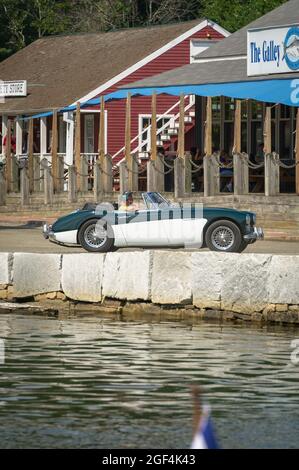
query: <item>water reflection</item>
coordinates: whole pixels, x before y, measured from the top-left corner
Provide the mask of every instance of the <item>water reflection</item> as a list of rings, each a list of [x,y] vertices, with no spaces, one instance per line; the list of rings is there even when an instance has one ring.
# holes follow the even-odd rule
[[[223,447],[298,447],[299,424],[298,397],[299,366],[290,364],[290,342],[299,336],[299,331],[292,328],[259,328],[200,323],[196,324],[169,322],[131,322],[118,319],[90,316],[57,319],[38,316],[2,315],[0,319],[0,337],[5,339],[6,363],[0,366],[0,419],[1,447],[189,447],[191,438],[192,408],[188,385],[194,382],[203,385],[212,407],[215,425]]]

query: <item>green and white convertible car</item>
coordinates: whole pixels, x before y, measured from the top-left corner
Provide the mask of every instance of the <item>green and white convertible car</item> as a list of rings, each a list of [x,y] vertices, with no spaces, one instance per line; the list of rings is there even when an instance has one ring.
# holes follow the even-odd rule
[[[122,247],[192,247],[196,248],[207,247],[212,251],[241,253],[248,245],[263,237],[263,230],[256,227],[256,216],[252,212],[223,208],[206,208],[199,204],[172,204],[168,201],[158,192],[147,192],[142,194],[143,204],[136,210],[118,210],[116,205],[112,205],[105,203],[96,205],[88,203],[81,209],[59,218],[53,225],[44,224],[43,229],[44,237],[55,243],[66,245],[80,245],[86,250],[92,252],[107,252]]]

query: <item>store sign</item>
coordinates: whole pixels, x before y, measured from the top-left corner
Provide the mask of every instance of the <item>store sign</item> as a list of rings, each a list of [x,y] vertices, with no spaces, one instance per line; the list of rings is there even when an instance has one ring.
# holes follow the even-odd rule
[[[6,81],[1,81],[0,79],[0,97],[11,97],[26,96],[27,94],[27,82],[26,80]]]
[[[248,30],[247,39],[247,76],[253,76],[271,74],[299,72],[299,26],[295,26],[290,26],[253,30]]]

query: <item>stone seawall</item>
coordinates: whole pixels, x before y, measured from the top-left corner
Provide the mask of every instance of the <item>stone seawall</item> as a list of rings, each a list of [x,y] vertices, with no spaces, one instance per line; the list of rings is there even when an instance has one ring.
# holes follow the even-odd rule
[[[151,251],[117,252],[105,254],[62,254],[0,253],[0,300],[57,300],[73,302],[90,302],[103,306],[110,301],[118,301],[120,306],[137,310],[152,310],[188,311],[203,318],[234,319],[299,324],[299,256],[256,254],[227,254],[207,252],[167,251]]]

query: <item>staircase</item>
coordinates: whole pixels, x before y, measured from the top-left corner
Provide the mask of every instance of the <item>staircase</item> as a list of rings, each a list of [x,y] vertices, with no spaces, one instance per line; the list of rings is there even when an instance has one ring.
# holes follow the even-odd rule
[[[174,122],[174,126],[166,128],[161,134],[159,139],[157,141],[157,146],[162,146],[166,152],[171,150],[175,150],[177,146],[178,137],[179,129],[179,124],[178,119]],[[184,119],[185,127],[184,131],[185,135],[195,126],[195,111],[191,109],[192,110],[185,110],[185,114]]]
[[[178,101],[162,114],[158,116],[157,123],[163,119],[163,118],[175,113],[174,118],[170,120],[161,127],[157,129],[157,138],[156,143],[158,147],[163,147],[165,151],[176,150],[176,145],[178,140],[179,124],[179,109],[180,101]],[[194,99],[189,96],[185,96],[184,120],[185,124],[185,136],[195,125],[195,120]],[[149,137],[151,126],[150,125],[131,140],[131,144],[139,140],[143,134],[147,133],[147,139],[142,141],[142,147],[150,144]],[[124,152],[125,148],[124,146],[116,152],[112,157],[112,161],[118,165],[124,160]],[[140,158],[148,157],[148,153],[141,151],[139,143],[132,151],[133,154],[138,154]]]

